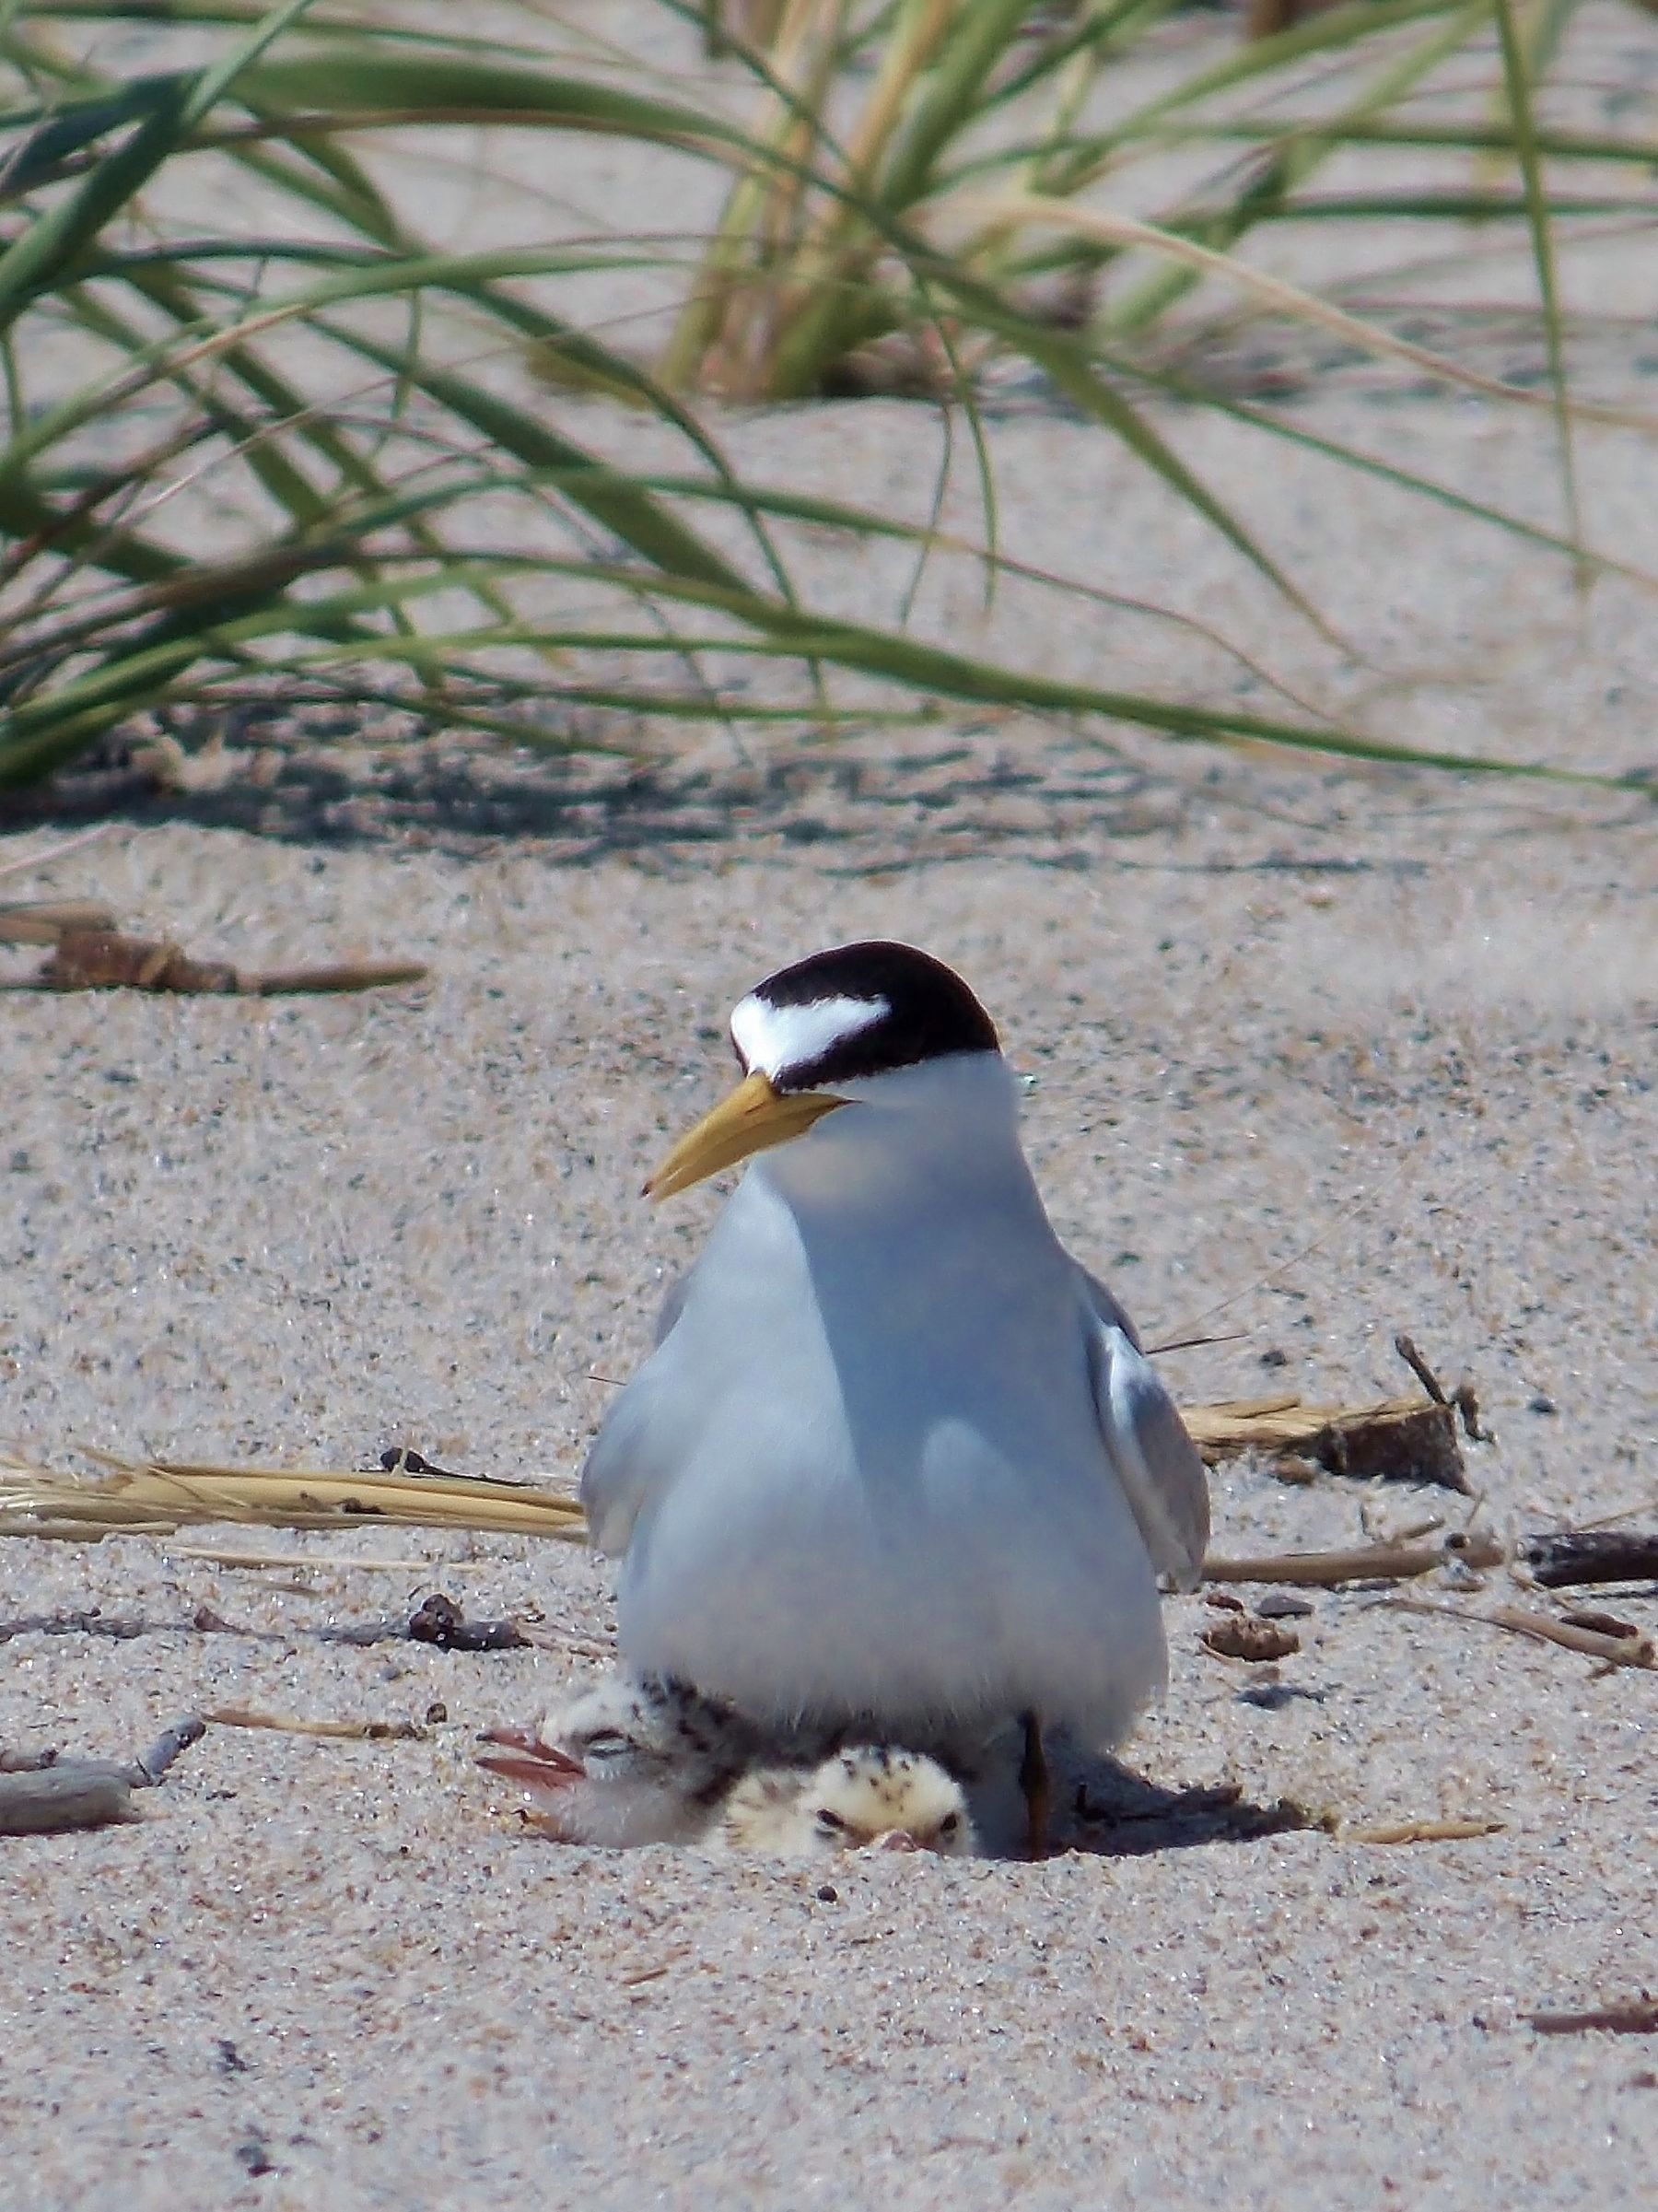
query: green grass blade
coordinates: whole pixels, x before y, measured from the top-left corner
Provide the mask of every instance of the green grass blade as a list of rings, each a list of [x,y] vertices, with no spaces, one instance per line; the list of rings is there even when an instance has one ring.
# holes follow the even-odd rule
[[[147,113],[125,145],[97,165],[75,192],[40,217],[0,254],[0,331],[9,328],[33,291],[55,273],[72,265],[76,255],[135,194],[258,56],[312,5],[312,0],[279,0],[230,53],[198,73],[156,82]]]
[[[1582,537],[1581,506],[1574,456],[1570,406],[1550,218],[1535,126],[1530,73],[1510,0],[1491,0],[1503,65],[1504,86],[1514,138],[1514,150],[1524,186],[1526,215],[1540,298],[1559,456],[1562,492],[1568,529],[1575,539]]]

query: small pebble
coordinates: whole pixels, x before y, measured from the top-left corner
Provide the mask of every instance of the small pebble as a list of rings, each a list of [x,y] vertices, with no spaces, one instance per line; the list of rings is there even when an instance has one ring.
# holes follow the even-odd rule
[[[1257,1601],[1255,1610],[1260,1617],[1269,1620],[1310,1617],[1315,1610],[1310,1600],[1291,1591],[1268,1591]]]

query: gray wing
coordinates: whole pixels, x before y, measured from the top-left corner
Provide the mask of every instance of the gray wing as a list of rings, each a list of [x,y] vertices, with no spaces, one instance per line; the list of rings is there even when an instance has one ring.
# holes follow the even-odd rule
[[[655,1487],[649,1469],[648,1446],[652,1432],[648,1387],[641,1388],[641,1370],[623,1387],[612,1403],[583,1464],[578,1492],[594,1547],[613,1556],[625,1551],[636,1519]],[[660,1349],[681,1316],[695,1271],[695,1266],[677,1277],[666,1293],[656,1327],[652,1351]]]
[[[1178,1590],[1197,1588],[1210,1533],[1209,1497],[1206,1469],[1171,1397],[1140,1350],[1132,1324],[1107,1289],[1080,1269],[1090,1314],[1090,1369],[1103,1442],[1155,1567]]]
[[[588,1453],[580,1475],[579,1498],[588,1524],[590,1541],[601,1552],[616,1557],[626,1551],[635,1524],[652,1491],[645,1453],[645,1431],[636,1377],[613,1401]]]
[[[694,1266],[685,1270],[669,1287],[660,1311],[653,1340],[653,1348],[660,1346],[676,1324],[685,1303],[695,1270]]]
[[[1080,1263],[1075,1263],[1083,1280],[1089,1303],[1094,1315],[1102,1324],[1121,1330],[1137,1354],[1143,1350],[1138,1331],[1119,1302],[1105,1284]]]

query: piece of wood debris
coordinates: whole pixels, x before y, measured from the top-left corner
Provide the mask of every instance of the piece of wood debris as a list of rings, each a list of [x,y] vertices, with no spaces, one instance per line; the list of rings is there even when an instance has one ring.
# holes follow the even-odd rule
[[[200,1740],[205,1732],[205,1724],[200,1715],[189,1715],[170,1726],[146,1752],[140,1754],[134,1763],[134,1786],[155,1786],[160,1782],[181,1753]]]
[[[1559,1618],[1520,1608],[1500,1606],[1487,1609],[1479,1617],[1502,1629],[1595,1658],[1607,1666],[1651,1669],[1658,1667],[1658,1644],[1651,1633],[1626,1633],[1621,1623],[1617,1633],[1578,1626]]]
[[[1539,2034],[1557,2035],[1595,2032],[1646,2034],[1658,2033],[1658,1999],[1644,1992],[1637,1998],[1578,2011],[1543,2011],[1520,2016]]]
[[[1464,1434],[1472,1442],[1495,1443],[1494,1433],[1482,1422],[1477,1392],[1471,1381],[1465,1379],[1448,1393],[1409,1334],[1399,1332],[1394,1337],[1395,1351],[1409,1367],[1433,1402],[1459,1415]]]
[[[1529,1580],[1545,1589],[1613,1582],[1658,1581],[1658,1531],[1606,1528],[1581,1531],[1535,1532],[1522,1535],[1515,1544],[1514,1562]]]
[[[480,1653],[527,1648],[533,1640],[512,1620],[468,1620],[458,1603],[438,1591],[426,1596],[411,1615],[316,1632],[327,1640],[364,1646],[390,1640],[406,1639],[449,1651]]]
[[[409,1618],[406,1633],[410,1639],[446,1650],[477,1652],[525,1648],[528,1641],[516,1622],[508,1619],[479,1621],[467,1619],[459,1604],[442,1593],[435,1592],[426,1597]]]
[[[1650,1633],[1624,1633],[1626,1624],[1619,1624],[1619,1633],[1612,1633],[1578,1626],[1554,1616],[1520,1608],[1502,1606],[1478,1609],[1401,1597],[1380,1601],[1385,1608],[1435,1617],[1478,1622],[1574,1652],[1600,1661],[1603,1668],[1628,1668],[1651,1670],[1658,1667],[1658,1643]]]
[[[0,1619],[0,1644],[24,1635],[80,1633],[117,1640],[131,1640],[151,1632],[154,1624],[132,1617],[104,1614],[98,1609],[78,1609],[66,1613],[51,1615],[31,1615]],[[163,1626],[170,1630],[181,1625],[170,1621]]]
[[[172,1725],[150,1750],[128,1762],[61,1757],[57,1752],[0,1756],[0,1834],[50,1833],[131,1821],[139,1817],[132,1793],[158,1785],[182,1751],[203,1737],[204,1723],[192,1715]]]
[[[105,1613],[99,1609],[77,1609],[53,1614],[0,1618],[0,1644],[24,1635],[78,1635],[124,1642],[153,1634],[226,1634],[269,1641],[289,1642],[294,1632],[285,1629],[257,1629],[228,1621],[204,1603],[186,1618],[162,1619]]]
[[[132,1800],[132,1783],[128,1772],[116,1762],[73,1760],[34,1772],[0,1773],[0,1836],[55,1832],[109,1825],[139,1818]]]
[[[570,1649],[567,1640],[513,1619],[469,1619],[453,1599],[434,1592],[409,1614],[381,1615],[356,1622],[257,1627],[227,1620],[208,1604],[201,1604],[185,1619],[164,1619],[107,1614],[96,1608],[53,1614],[0,1618],[0,1645],[26,1635],[79,1635],[124,1642],[153,1634],[223,1634],[266,1642],[289,1643],[300,1637],[364,1649],[390,1642],[410,1641],[447,1651],[479,1654],[537,1648]],[[311,1599],[320,1594],[306,1585],[294,1585],[294,1593]]]
[[[277,995],[352,991],[409,984],[424,980],[429,972],[425,964],[406,962],[356,962],[283,971],[242,971],[228,963],[195,960],[171,942],[138,939],[109,927],[63,929],[36,980],[44,990],[67,991],[127,988],[152,992],[202,995]]]
[[[115,928],[115,917],[98,902],[83,900],[49,900],[0,904],[0,942],[38,945],[55,945],[66,932],[104,930]]]
[[[291,969],[243,973],[239,989],[245,994],[262,996],[345,993],[410,985],[426,980],[431,971],[424,962],[357,961]]]
[[[1638,1637],[1643,1633],[1638,1624],[1597,1609],[1575,1607],[1568,1609],[1559,1617],[1564,1625],[1619,1638]]]
[[[1201,1632],[1200,1644],[1216,1656],[1255,1664],[1271,1663],[1296,1654],[1302,1649],[1300,1636],[1293,1628],[1244,1610],[1225,1613]]]
[[[1479,1530],[1457,1530],[1426,1540],[1388,1541],[1322,1551],[1233,1558],[1211,1557],[1204,1563],[1203,1579],[1214,1583],[1255,1583],[1328,1587],[1354,1582],[1411,1580],[1454,1563],[1477,1571],[1501,1564],[1507,1550],[1496,1538]]]
[[[1471,1840],[1504,1832],[1505,1822],[1493,1818],[1444,1818],[1409,1820],[1355,1827],[1343,1827],[1337,1832],[1337,1840],[1345,1843],[1393,1846],[1424,1843]]]
[[[239,1706],[225,1706],[209,1711],[204,1718],[213,1725],[244,1729],[268,1731],[321,1738],[373,1741],[421,1739],[426,1732],[420,1725],[408,1721],[310,1720]]]
[[[1235,1400],[1184,1410],[1185,1424],[1203,1458],[1211,1465],[1250,1451],[1285,1461],[1293,1470],[1291,1480],[1304,1481],[1307,1462],[1331,1473],[1363,1481],[1386,1480],[1428,1483],[1472,1494],[1459,1444],[1454,1409],[1425,1398],[1398,1397],[1360,1406],[1312,1405],[1293,1394],[1253,1400]]]

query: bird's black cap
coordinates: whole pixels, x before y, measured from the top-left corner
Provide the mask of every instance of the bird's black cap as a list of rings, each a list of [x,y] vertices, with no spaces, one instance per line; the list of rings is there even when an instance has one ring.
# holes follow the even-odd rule
[[[968,986],[944,963],[913,947],[893,942],[870,940],[826,950],[779,970],[747,993],[731,1016],[731,1038],[745,1072],[760,1071],[782,1093],[820,1089],[959,1053],[1000,1051],[996,1026]]]

